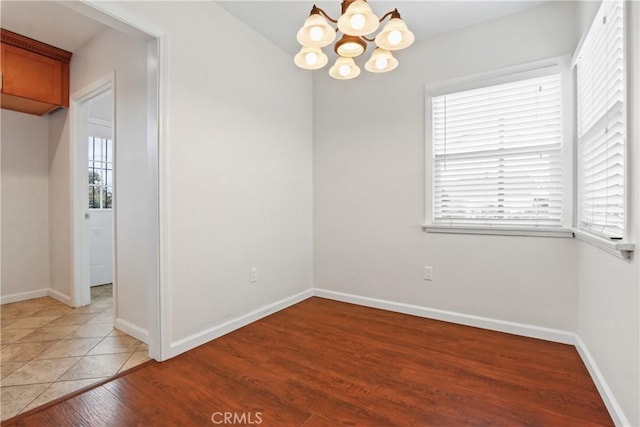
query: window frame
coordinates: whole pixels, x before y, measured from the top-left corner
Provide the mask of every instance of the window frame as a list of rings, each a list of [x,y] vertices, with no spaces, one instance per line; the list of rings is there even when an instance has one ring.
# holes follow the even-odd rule
[[[425,181],[427,193],[425,199],[425,222],[422,229],[428,232],[466,234],[504,235],[562,237],[567,238],[573,237],[574,195],[574,105],[573,100],[574,88],[570,54],[525,64],[461,78],[425,85]],[[435,171],[433,158],[432,121],[432,97],[539,77],[559,73],[561,85],[561,124],[562,128],[561,155],[563,172],[562,179],[562,218],[560,227],[512,226],[484,224],[480,225],[444,224],[434,222]]]
[[[87,195],[91,194],[91,189],[94,188],[98,189],[100,207],[92,207],[88,197],[87,199],[88,205],[88,210],[93,211],[113,211],[113,201],[114,185],[113,181],[114,177],[114,161],[113,138],[107,137],[89,135],[87,142],[87,149],[89,153],[88,144],[92,143],[95,145],[96,141],[100,140],[100,146],[105,148],[105,159],[102,161],[95,161],[95,148],[93,150],[94,156],[91,160],[87,157],[88,170],[92,169],[91,167],[91,163],[98,163],[101,165],[99,169],[100,175],[105,181],[97,184],[88,183],[88,190]],[[106,207],[106,194],[108,189],[110,190],[111,198],[111,207]],[[111,160],[109,161],[106,155],[107,148],[107,141],[111,147]],[[106,184],[106,178],[107,172],[111,172],[111,185]],[[112,167],[109,169],[109,165]]]
[[[623,91],[624,106],[623,111],[625,121],[624,125],[623,146],[624,193],[623,202],[624,225],[623,236],[621,240],[607,238],[582,227],[581,220],[580,191],[578,187],[580,183],[578,157],[578,132],[575,133],[575,148],[576,154],[575,165],[574,234],[576,238],[599,248],[613,255],[623,258],[630,258],[635,248],[631,234],[632,222],[629,208],[632,202],[631,195],[633,187],[633,180],[629,154],[629,136],[632,124],[628,119],[632,116],[632,101],[630,87],[633,83],[629,69],[632,65],[629,46],[633,44],[632,36],[631,11],[628,2],[622,0],[623,26],[623,43],[624,61],[623,80],[624,84]],[[601,3],[587,31],[582,35],[571,61],[571,70],[574,77],[575,85],[577,86],[577,67],[584,43],[600,13]],[[578,110],[577,95],[574,99],[576,115],[576,127]]]

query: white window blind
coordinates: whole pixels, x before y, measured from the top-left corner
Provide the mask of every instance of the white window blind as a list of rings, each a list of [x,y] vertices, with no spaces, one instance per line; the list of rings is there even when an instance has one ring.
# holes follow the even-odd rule
[[[560,74],[554,74],[466,91],[432,97],[433,187],[433,224],[518,226],[523,227],[550,227],[562,225],[562,135]]]
[[[623,8],[622,1],[614,1],[604,0],[599,10],[577,56],[576,62],[577,72],[578,158],[578,183],[579,227],[594,234],[609,238],[623,238],[625,218],[625,63],[624,51]]]

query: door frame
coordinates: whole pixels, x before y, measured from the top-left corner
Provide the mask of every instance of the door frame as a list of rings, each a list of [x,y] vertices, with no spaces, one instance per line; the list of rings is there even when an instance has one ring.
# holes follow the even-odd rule
[[[74,308],[90,304],[91,300],[89,279],[90,273],[88,236],[86,228],[86,216],[88,212],[87,152],[88,122],[88,102],[98,96],[110,90],[112,94],[112,123],[111,127],[113,154],[113,158],[117,159],[116,122],[115,107],[116,103],[115,78],[115,72],[111,72],[71,95],[70,104],[71,154],[72,211],[73,284],[71,294],[71,301]],[[113,204],[112,239],[113,245],[112,252],[113,260],[112,267],[115,313],[117,313],[116,299],[117,285],[117,186],[117,166],[114,160],[113,173]]]
[[[147,96],[148,106],[147,110],[148,126],[147,146],[149,170],[148,191],[157,196],[156,209],[157,215],[155,227],[156,231],[156,246],[153,256],[157,261],[147,284],[148,306],[148,336],[149,356],[155,360],[162,361],[171,357],[169,322],[169,276],[168,259],[169,255],[168,232],[168,196],[167,192],[168,156],[168,110],[167,106],[169,37],[165,29],[157,27],[145,19],[115,3],[106,3],[94,0],[81,0],[66,6],[82,14],[126,33],[132,29],[136,32],[145,34],[150,38],[147,42],[148,85]],[[79,220],[84,221],[84,216],[72,215],[72,233],[80,232],[82,228]],[[72,264],[72,273],[76,270],[75,247],[74,245]],[[74,273],[72,288],[72,301],[77,280]],[[72,182],[72,198],[77,197],[77,192]],[[72,244],[75,245],[75,234],[72,238]],[[87,240],[79,237],[79,243]],[[72,172],[71,181],[76,179]],[[116,94],[114,89],[114,107]],[[114,190],[115,198],[118,193]]]

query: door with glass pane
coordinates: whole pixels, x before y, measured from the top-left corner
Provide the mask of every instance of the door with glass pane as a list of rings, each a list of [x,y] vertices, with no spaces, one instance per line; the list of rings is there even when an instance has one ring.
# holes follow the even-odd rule
[[[113,283],[113,146],[110,127],[102,123],[93,123],[89,122],[88,151],[88,206],[87,225],[89,245],[90,275],[90,286]]]

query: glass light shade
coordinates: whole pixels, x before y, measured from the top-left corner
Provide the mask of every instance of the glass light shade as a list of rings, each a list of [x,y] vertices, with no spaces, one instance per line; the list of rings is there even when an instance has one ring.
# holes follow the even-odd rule
[[[397,59],[393,57],[390,51],[385,50],[380,48],[376,48],[370,59],[369,59],[365,65],[365,69],[370,72],[377,73],[387,72],[396,69],[399,63]]]
[[[338,56],[347,57],[353,58],[362,55],[366,49],[366,42],[359,37],[347,35],[346,34],[335,44],[334,50]]]
[[[325,66],[328,62],[328,58],[320,48],[316,48],[302,47],[302,49],[295,55],[294,60],[295,63],[298,67],[309,70],[314,70],[319,69]]]
[[[329,73],[331,77],[342,80],[346,80],[351,79],[356,77],[361,73],[360,68],[356,64],[352,58],[338,57],[334,65],[330,68]]]
[[[309,16],[306,20],[303,26],[297,33],[297,40],[302,46],[312,48],[314,47],[319,48],[324,47],[332,43],[336,37],[336,30],[328,23],[324,17],[316,13]]]
[[[382,49],[391,51],[403,49],[409,46],[414,42],[415,38],[412,32],[408,30],[405,22],[400,18],[393,18],[388,22],[380,33],[376,36],[375,41],[376,45]]]
[[[379,20],[365,0],[357,0],[350,4],[344,14],[339,18],[337,23],[339,30],[345,34],[356,36],[368,35],[377,30],[379,26]]]

